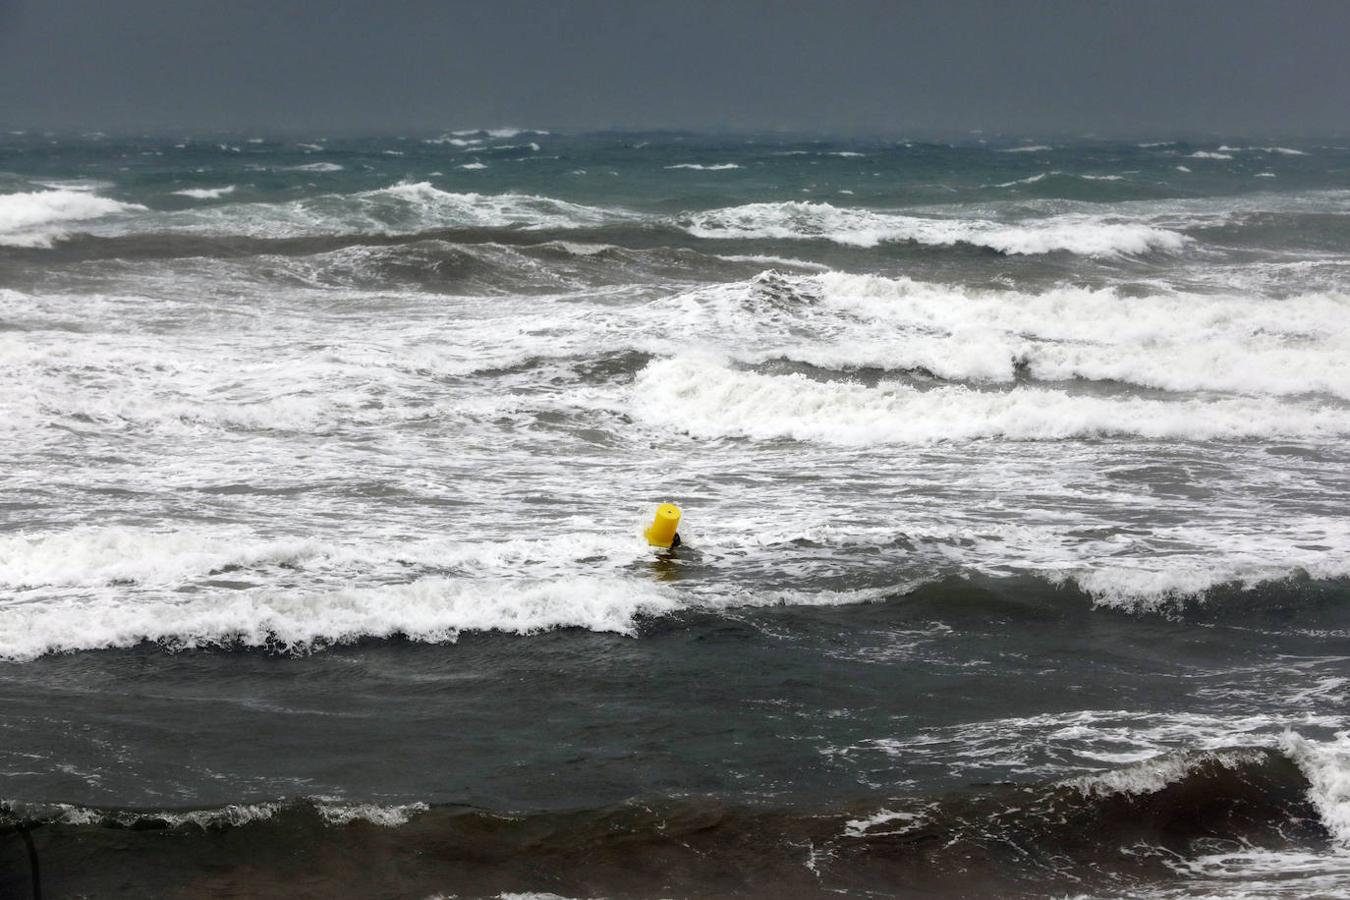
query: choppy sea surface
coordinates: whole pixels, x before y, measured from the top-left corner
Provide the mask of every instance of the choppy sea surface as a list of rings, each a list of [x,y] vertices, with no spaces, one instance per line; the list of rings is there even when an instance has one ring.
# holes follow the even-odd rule
[[[1312,141],[922,143],[652,134],[566,135],[508,129],[379,139],[3,134],[0,151],[0,895],[26,896],[35,859],[48,896],[685,897],[714,895],[1300,897],[1350,894],[1350,148]],[[662,500],[683,506],[682,548],[659,554],[641,541],[642,522]]]

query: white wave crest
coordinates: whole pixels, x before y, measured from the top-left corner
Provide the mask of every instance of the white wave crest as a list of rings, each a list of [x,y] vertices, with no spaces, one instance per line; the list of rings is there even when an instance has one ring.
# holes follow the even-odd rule
[[[369,803],[346,803],[323,798],[315,801],[316,809],[327,825],[343,826],[360,821],[386,828],[392,828],[406,824],[414,817],[429,810],[429,806],[423,802],[401,805],[384,805]]]
[[[987,291],[902,278],[826,273],[784,281],[804,296],[820,296],[823,304],[794,308],[794,322],[809,326],[815,340],[784,345],[773,321],[763,323],[765,351],[737,356],[753,361],[780,355],[826,367],[874,366],[891,369],[924,368],[947,379],[1013,382],[1018,366],[1040,381],[1083,379],[1124,382],[1171,391],[1213,391],[1294,396],[1319,392],[1350,401],[1350,297],[1339,294],[1309,294],[1274,300],[1252,295],[1171,293],[1126,297],[1114,290],[1059,287],[1035,294],[1012,291]],[[708,293],[708,304],[735,304],[718,325],[723,332],[736,330],[743,344],[748,338],[730,317],[745,308],[756,286],[738,286],[727,298]]]
[[[1309,155],[1304,151],[1286,147],[1274,146],[1259,147],[1261,146],[1237,147],[1224,145],[1217,148],[1218,151],[1227,153],[1240,152],[1258,152],[1290,156],[1304,156]]]
[[[1307,740],[1292,731],[1285,734],[1281,742],[1282,749],[1293,759],[1310,783],[1308,794],[1322,821],[1334,839],[1342,848],[1350,850],[1350,733],[1342,732],[1334,742],[1322,743]]]
[[[86,222],[119,213],[145,210],[142,206],[126,203],[95,195],[88,190],[59,189],[46,191],[26,192],[0,195],[0,245],[24,247],[49,247],[69,233],[61,225],[79,222]]]
[[[172,192],[176,195],[185,196],[194,199],[218,199],[234,192],[236,188],[232,185],[216,188],[196,188],[179,190]]]
[[[237,827],[270,820],[285,809],[287,804],[280,802],[236,804],[204,809],[170,810],[101,809],[64,803],[28,803],[17,801],[0,801],[0,811],[12,811],[25,817],[68,825],[112,825],[130,829],[147,822],[163,823],[171,828],[194,827],[204,830]],[[421,802],[399,805],[385,805],[370,803],[353,803],[317,796],[308,800],[327,825],[343,826],[360,821],[383,827],[398,827],[430,808]]]
[[[545,130],[516,128],[512,127],[499,127],[501,128],[461,130],[452,133],[460,136],[478,134],[482,134],[494,139],[508,139],[523,135],[532,135],[547,136],[551,133]]]
[[[1065,391],[1028,387],[986,392],[958,386],[922,390],[898,383],[883,383],[874,389],[850,382],[819,382],[798,374],[770,375],[734,370],[715,358],[689,355],[651,362],[636,379],[630,402],[634,414],[651,425],[704,438],[788,439],[851,446],[981,439],[1050,440],[1111,436],[1177,440],[1245,439],[1280,436],[1329,437],[1350,433],[1350,411],[1261,399],[1173,401],[1074,395]]]
[[[28,803],[17,801],[0,801],[0,811],[14,811],[27,818],[49,821],[71,826],[111,824],[123,828],[130,828],[146,822],[164,823],[173,828],[191,826],[205,830],[239,826],[270,819],[283,807],[283,803],[230,804],[222,807],[187,810],[157,811],[122,809],[107,810],[64,803]]]
[[[1113,256],[1144,253],[1156,250],[1175,252],[1184,248],[1187,239],[1179,233],[1137,222],[1112,222],[1085,215],[1065,216],[1014,225],[985,220],[931,218],[853,208],[839,208],[827,203],[793,202],[759,203],[688,214],[679,223],[695,237],[721,239],[779,239],[822,240],[868,248],[884,242],[911,242],[934,246],[965,244],[986,247],[1008,255],[1035,255],[1062,251],[1086,256]]]
[[[1035,184],[1051,176],[1064,176],[1077,178],[1090,181],[1124,181],[1124,175],[1105,175],[1081,174],[1066,173],[1059,170],[1052,170],[1023,178],[995,184],[994,187],[1004,188],[1013,187],[1018,185]]]
[[[1265,757],[1259,748],[1236,748],[1198,752],[1183,752],[1163,754],[1119,769],[1065,780],[1062,784],[1076,789],[1088,796],[1107,796],[1115,794],[1140,795],[1156,793],[1194,773],[1202,766],[1215,764],[1230,769],[1261,763]]]
[[[632,217],[623,211],[590,207],[540,196],[511,193],[501,194],[457,193],[440,190],[428,182],[404,182],[382,189],[350,194],[330,194],[284,203],[253,203],[218,205],[144,217],[136,225],[143,230],[176,231],[216,234],[237,234],[252,237],[288,237],[352,233],[403,234],[439,228],[476,227],[564,228],[588,226]]]
[[[1265,714],[1165,713],[1133,709],[1089,709],[1033,715],[986,719],[923,730],[917,734],[876,738],[832,751],[847,756],[879,754],[894,758],[936,757],[953,771],[975,779],[993,769],[1011,768],[1024,776],[1055,777],[1065,786],[1095,795],[1151,793],[1187,776],[1195,764],[1207,761],[1229,767],[1260,759],[1253,755],[1263,750],[1282,750],[1290,720],[1287,710]],[[1339,729],[1348,724],[1346,716],[1301,714],[1295,721],[1310,728]],[[1123,768],[1100,771],[1104,765]]]
[[[302,540],[271,541],[204,529],[183,529],[167,532],[111,527],[83,527],[52,533],[0,535],[0,586],[15,589],[49,586],[99,585],[112,583],[171,584],[190,574],[203,573],[231,566],[247,566],[303,560],[322,552],[316,543]]]
[[[390,543],[355,542],[323,544],[307,539],[269,539],[242,527],[181,527],[169,530],[112,525],[7,535],[0,539],[0,586],[16,589],[43,588],[90,588],[110,585],[148,587],[176,586],[191,579],[233,569],[303,564],[314,579],[322,576],[324,569],[342,571],[351,566],[391,574],[411,564],[461,570],[476,576],[520,574],[537,577],[575,574],[577,559],[604,560],[617,567],[631,563],[643,553],[640,543],[626,536],[586,531],[555,531],[544,539],[523,538],[486,542],[438,538]]]
[[[712,164],[684,163],[666,166],[665,169],[681,169],[705,171],[722,171],[742,168],[739,164],[732,163]]]
[[[456,137],[445,136],[437,138],[423,140],[424,143],[436,145],[439,144],[446,144],[458,147],[468,147],[484,143],[485,138],[473,139],[467,139]]]
[[[400,634],[421,641],[454,641],[461,631],[500,631],[524,634],[565,626],[632,634],[634,616],[663,614],[694,606],[717,609],[758,606],[851,605],[878,601],[914,590],[932,573],[872,587],[844,590],[747,588],[715,581],[682,587],[678,592],[630,573],[649,553],[633,529],[616,532],[555,532],[546,537],[491,540],[349,538],[324,545],[312,540],[268,540],[239,527],[161,531],[113,526],[24,536],[0,546],[10,596],[0,601],[0,658],[27,660],[47,653],[129,646],[148,639],[178,649],[236,643],[303,653],[335,643]],[[947,558],[971,571],[1007,575],[1002,561],[1015,558],[1019,569],[1057,581],[1073,578],[1101,605],[1143,611],[1238,580],[1253,584],[1303,571],[1319,578],[1350,574],[1350,557],[1317,549],[1318,545],[1346,546],[1350,525],[1322,519],[1241,541],[1225,535],[1222,557],[1205,554],[1215,536],[1204,529],[1158,528],[1152,539],[1170,547],[1189,546],[1194,552],[1161,558],[1145,543],[1086,546],[1053,527],[906,524],[911,539],[970,548]],[[800,572],[794,548],[799,539],[836,550],[893,546],[896,525],[771,527],[753,519],[707,524],[686,534],[709,558],[742,567],[753,559]],[[1309,686],[1301,705],[1343,692],[1343,679],[1326,677]],[[304,592],[294,586],[299,571]]]
[[[1051,573],[1052,580],[1062,580],[1071,576],[1080,588],[1090,595],[1097,606],[1132,611],[1156,610],[1177,601],[1203,597],[1219,585],[1234,585],[1249,589],[1262,584],[1283,581],[1301,572],[1321,578],[1343,578],[1350,574],[1350,560],[1342,553],[1330,554],[1284,547],[1260,559],[1241,551],[1232,554],[1232,558],[1207,561],[1195,559],[1177,561],[1161,567],[1139,560],[1123,564],[1101,564],[1075,572]]]
[[[1001,183],[994,185],[997,187],[1004,188],[1024,184],[1033,184],[1042,181],[1052,173],[1047,173],[1043,172],[1035,175],[1024,178]]]
[[[304,593],[270,590],[210,592],[173,600],[127,594],[93,600],[79,598],[8,604],[0,621],[0,659],[29,660],[48,653],[132,646],[147,640],[182,649],[234,644],[250,647],[275,647],[296,651],[370,638],[404,637],[426,643],[453,642],[465,631],[496,631],[523,634],[570,627],[632,635],[636,616],[665,614],[679,607],[673,595],[656,584],[617,577],[574,576],[551,579],[427,577],[405,584]]]

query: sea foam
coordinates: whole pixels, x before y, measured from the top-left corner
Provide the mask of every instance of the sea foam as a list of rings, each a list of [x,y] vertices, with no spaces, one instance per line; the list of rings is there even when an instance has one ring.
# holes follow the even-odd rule
[[[703,438],[786,439],[858,446],[982,439],[1051,440],[1113,436],[1168,440],[1233,440],[1280,437],[1331,437],[1350,434],[1350,410],[1253,398],[1175,401],[1076,395],[1062,390],[1020,386],[1008,390],[986,391],[954,386],[922,390],[898,382],[884,383],[874,388],[847,382],[821,382],[796,373],[777,375],[737,370],[712,357],[686,355],[652,362],[637,378],[631,398],[633,413],[649,424]]]
[[[1316,808],[1323,823],[1342,849],[1350,851],[1350,733],[1341,732],[1335,742],[1323,743],[1310,741],[1291,731],[1282,738],[1281,747],[1298,765],[1310,782],[1309,798]]]
[[[439,228],[514,227],[537,229],[583,227],[633,218],[623,211],[591,207],[545,197],[515,193],[491,194],[446,192],[427,182],[401,182],[390,187],[351,194],[329,194],[283,203],[250,203],[217,205],[150,216],[141,226],[146,229],[273,238],[354,233],[387,235],[412,233]]]
[[[1066,216],[1014,225],[979,219],[936,218],[836,206],[826,203],[790,201],[777,203],[759,203],[686,214],[679,222],[690,234],[700,238],[822,240],[869,248],[887,242],[910,242],[934,246],[965,244],[988,248],[1007,255],[1033,255],[1060,252],[1089,256],[1137,255],[1153,251],[1177,252],[1183,249],[1188,239],[1179,233],[1138,222],[1113,222],[1086,215]]]
[[[228,646],[277,649],[297,652],[369,638],[401,637],[425,643],[455,642],[464,631],[496,631],[522,634],[571,627],[633,635],[637,616],[666,614],[679,606],[671,591],[650,582],[616,577],[573,576],[553,579],[427,577],[403,584],[309,592],[292,590],[217,591],[171,599],[125,592],[114,597],[45,599],[40,603],[9,603],[0,619],[0,658],[25,661],[48,653],[134,646],[148,640],[176,649]]]
[[[769,271],[747,281],[697,289],[651,308],[648,319],[739,362],[757,364],[782,358],[845,372],[866,368],[924,372],[953,381],[1010,384],[1019,379],[1050,382],[1097,381],[1179,392],[1217,391],[1235,394],[1297,396],[1324,395],[1350,401],[1350,297],[1337,293],[1312,293],[1277,299],[1244,293],[1159,292],[1132,296],[1113,289],[1055,285],[1037,292],[983,288],[910,279],[829,272],[806,276]]]
[[[85,222],[120,213],[143,211],[144,207],[95,195],[87,190],[58,189],[54,190],[16,193],[0,195],[0,245],[23,247],[51,247],[55,241],[67,236],[68,232],[63,226],[79,222]]]
[[[218,199],[232,193],[236,190],[235,186],[230,185],[228,186],[213,188],[193,188],[174,191],[175,195],[185,196],[194,199]]]
[[[891,369],[922,367],[945,378],[1010,383],[1021,371],[1043,382],[1082,379],[1122,382],[1177,392],[1209,391],[1294,396],[1320,392],[1350,401],[1350,296],[1334,293],[1305,294],[1277,300],[1244,294],[1161,293],[1126,297],[1116,290],[1058,286],[1036,293],[988,290],[901,278],[827,273],[803,278],[784,278],[784,283],[803,296],[820,296],[824,304],[793,307],[793,316],[821,337],[807,345],[798,341],[782,349],[786,356],[825,366],[875,366]],[[743,304],[754,289],[751,284],[736,302]]]

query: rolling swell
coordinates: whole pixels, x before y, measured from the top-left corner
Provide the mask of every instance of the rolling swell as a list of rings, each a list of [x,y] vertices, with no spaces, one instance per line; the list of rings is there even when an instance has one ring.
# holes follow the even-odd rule
[[[892,565],[852,582],[875,581],[870,587],[740,591],[694,562],[666,572],[669,579],[685,582],[683,591],[641,578],[647,566],[617,542],[590,541],[577,555],[629,564],[614,574],[558,575],[570,559],[545,560],[543,545],[496,548],[497,570],[464,571],[468,557],[456,567],[451,547],[397,550],[358,582],[350,581],[351,552],[303,544],[255,547],[233,554],[205,554],[173,564],[201,567],[198,571],[143,571],[112,561],[62,590],[64,600],[13,608],[0,634],[0,661],[27,661],[51,654],[144,647],[162,652],[213,651],[300,655],[375,642],[456,643],[466,634],[496,634],[518,639],[571,629],[655,641],[686,630],[714,632],[729,619],[765,624],[798,619],[804,627],[855,627],[868,622],[937,624],[961,634],[983,632],[991,621],[1018,628],[1052,623],[1065,628],[1088,624],[1104,611],[1141,619],[1261,631],[1348,634],[1349,575],[1318,579],[1300,571],[1271,571],[1265,579],[1225,580],[1221,571],[1195,582],[1184,573],[1170,584],[1163,577],[1097,570],[1076,577],[1027,575],[997,578],[975,573],[944,575],[908,570],[907,584],[893,585],[901,576]],[[306,573],[310,589],[283,591],[253,588],[280,570]],[[901,533],[889,541],[888,552],[924,559],[929,551]],[[185,600],[164,593],[173,584],[202,596]],[[389,569],[412,581],[383,582]],[[118,603],[103,598],[129,590],[133,595]]]
[[[1119,771],[1062,782],[978,787],[950,794],[809,809],[771,809],[696,798],[644,801],[594,809],[512,813],[450,805],[387,807],[304,800],[194,811],[142,812],[7,802],[0,810],[1,821],[28,823],[41,861],[45,889],[57,896],[86,893],[167,896],[227,892],[259,897],[421,895],[493,896],[503,892],[546,891],[572,897],[757,894],[768,883],[785,896],[825,896],[841,892],[899,896],[1041,896],[1056,891],[1128,894],[1141,887],[1180,882],[1179,862],[1223,848],[1326,850],[1330,837],[1308,795],[1313,785],[1291,757],[1275,750],[1229,749],[1162,757]],[[0,886],[17,894],[26,886],[21,842],[9,835],[0,845]]]
[[[821,240],[864,247],[887,243],[909,243],[935,247],[965,245],[984,248],[1006,256],[1036,255],[1060,252],[1092,257],[1139,255],[1155,251],[1173,253],[1183,251],[1188,239],[1179,233],[1139,222],[1105,220],[1091,216],[1067,216],[1012,225],[991,220],[924,216],[834,206],[828,202],[761,203],[689,214],[678,222],[692,235],[713,239],[736,239]]]
[[[431,240],[462,244],[493,243],[508,245],[530,245],[549,242],[619,246],[632,250],[675,248],[697,250],[712,256],[732,252],[771,255],[782,250],[784,239],[765,234],[737,235],[734,244],[723,238],[696,234],[676,222],[658,217],[634,222],[559,227],[544,225],[528,228],[486,225],[468,226],[448,224],[388,233],[354,230],[320,234],[237,234],[223,228],[219,233],[146,228],[122,234],[109,231],[94,233],[71,231],[45,247],[0,244],[0,259],[21,262],[74,262],[119,259],[166,259],[196,256],[230,258],[262,254],[306,255],[354,246],[387,246]],[[895,241],[872,245],[833,240],[825,236],[802,235],[791,239],[799,245],[793,254],[860,267],[889,259],[898,262],[1004,260],[1006,265],[1015,262],[992,248],[964,241],[935,242]],[[1036,254],[1022,254],[1022,267]]]
[[[6,258],[58,261],[74,261],[125,258],[149,259],[199,256],[224,258],[268,254],[299,256],[318,254],[355,246],[385,247],[431,241],[470,245],[488,243],[516,246],[529,246],[563,241],[601,245],[611,244],[639,250],[665,246],[679,232],[648,223],[551,227],[546,225],[527,229],[505,225],[446,225],[393,233],[356,231],[319,234],[254,235],[222,229],[219,233],[152,229],[127,233],[73,234],[41,252],[32,248],[0,247],[0,251]]]
[[[104,238],[142,237],[142,242],[117,245],[129,252],[156,255],[175,251],[171,238],[229,238],[225,252],[240,252],[240,239],[267,241],[346,237],[445,236],[466,239],[477,233],[488,239],[524,232],[593,233],[605,240],[670,241],[679,235],[709,241],[804,241],[872,249],[883,244],[907,244],[928,248],[970,247],[1008,257],[1056,254],[1101,258],[1181,253],[1190,238],[1137,217],[1071,211],[1011,222],[970,212],[899,211],[796,201],[685,211],[673,215],[616,206],[591,206],[545,196],[510,192],[495,194],[445,191],[427,182],[402,182],[381,189],[345,194],[321,194],[298,200],[231,203],[163,211],[102,197],[90,191],[51,190],[0,196],[13,210],[0,220],[0,243],[8,254],[52,249],[89,235]]]

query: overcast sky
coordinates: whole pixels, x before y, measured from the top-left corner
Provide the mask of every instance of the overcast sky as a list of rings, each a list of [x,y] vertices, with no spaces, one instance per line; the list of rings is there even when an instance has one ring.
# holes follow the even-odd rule
[[[680,0],[676,2],[336,0],[0,0],[0,121],[9,127],[294,129],[326,132],[508,126],[542,128],[675,128],[924,134],[982,129],[1013,134],[1345,134],[1350,131],[1350,0],[1138,0],[878,2],[874,0]]]

